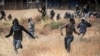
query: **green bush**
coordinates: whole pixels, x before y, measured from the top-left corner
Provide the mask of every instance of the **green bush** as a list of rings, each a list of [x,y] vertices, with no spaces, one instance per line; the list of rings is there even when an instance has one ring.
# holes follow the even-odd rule
[[[50,24],[50,28],[53,29],[58,29],[62,24],[58,22],[51,22]]]

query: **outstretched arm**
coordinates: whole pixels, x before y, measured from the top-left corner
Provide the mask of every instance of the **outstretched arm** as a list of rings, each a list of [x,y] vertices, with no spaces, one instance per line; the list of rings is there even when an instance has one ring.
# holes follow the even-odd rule
[[[63,35],[62,29],[66,27],[68,24],[66,24],[60,27],[61,36],[62,35]]]
[[[78,34],[79,35],[81,34],[77,32],[74,26],[74,33]]]
[[[77,27],[77,29],[80,28],[80,22]]]
[[[42,12],[38,7],[38,11],[41,13]]]
[[[11,26],[10,32],[7,36],[6,34],[6,38],[12,35],[13,31],[12,27]]]
[[[22,26],[23,31],[24,31],[28,34],[33,38],[34,38],[33,35]]]
[[[91,27],[91,24],[90,23],[86,21],[86,23],[87,27]]]

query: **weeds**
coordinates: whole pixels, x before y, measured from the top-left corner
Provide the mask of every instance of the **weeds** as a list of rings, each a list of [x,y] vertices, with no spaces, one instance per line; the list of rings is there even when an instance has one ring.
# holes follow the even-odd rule
[[[54,22],[54,21],[50,23],[50,28],[53,29],[58,29],[62,24],[58,22]]]

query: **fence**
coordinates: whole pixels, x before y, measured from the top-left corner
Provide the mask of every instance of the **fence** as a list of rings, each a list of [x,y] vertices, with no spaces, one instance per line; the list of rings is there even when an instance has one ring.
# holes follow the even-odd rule
[[[19,2],[16,3],[12,2],[13,3],[9,2],[7,4],[6,2],[4,6],[0,6],[0,9],[2,9],[2,8],[7,10],[18,9],[32,9],[30,8],[34,9],[32,8],[37,8],[41,6],[41,3],[40,2],[36,3],[37,2],[28,2],[30,3],[25,2],[27,3]],[[70,8],[71,9],[75,9],[75,5],[74,7],[72,6],[70,6],[69,5],[65,3],[66,4],[58,4],[54,3],[56,4],[49,3],[45,4],[47,5],[47,8],[51,8],[60,9],[69,9],[69,6]],[[93,5],[90,6],[93,11],[94,8],[94,11],[96,6],[95,5],[91,6]]]
[[[31,3],[25,3],[20,2],[16,3],[5,3],[5,5],[4,6],[0,6],[1,10],[2,8],[7,10],[16,9],[25,9],[36,8],[40,6],[40,4],[38,3],[33,2]]]

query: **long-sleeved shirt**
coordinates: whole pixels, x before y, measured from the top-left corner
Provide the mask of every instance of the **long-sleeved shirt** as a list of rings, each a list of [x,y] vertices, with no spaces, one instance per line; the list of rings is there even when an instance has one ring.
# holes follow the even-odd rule
[[[16,40],[22,40],[22,31],[24,31],[28,34],[33,38],[33,35],[26,30],[23,26],[19,25],[13,25],[10,30],[10,33],[5,37],[8,37],[12,35],[14,32],[14,37],[12,37]]]

